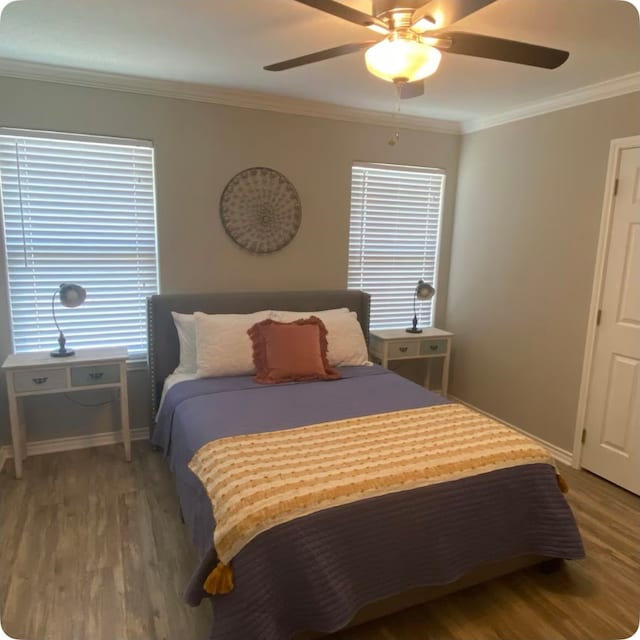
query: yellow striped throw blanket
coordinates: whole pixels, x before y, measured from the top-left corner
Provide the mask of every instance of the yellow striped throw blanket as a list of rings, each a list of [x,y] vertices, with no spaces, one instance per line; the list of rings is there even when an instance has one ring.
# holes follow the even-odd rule
[[[318,511],[368,498],[462,478],[498,469],[534,463],[554,464],[548,452],[530,438],[460,404],[445,404],[429,407],[365,416],[277,431],[226,437],[210,442],[197,451],[189,465],[205,487],[211,501],[215,520],[214,543],[219,563],[205,581],[204,588],[209,594],[226,593],[233,589],[233,577],[230,562],[239,551],[259,534],[278,525]]]

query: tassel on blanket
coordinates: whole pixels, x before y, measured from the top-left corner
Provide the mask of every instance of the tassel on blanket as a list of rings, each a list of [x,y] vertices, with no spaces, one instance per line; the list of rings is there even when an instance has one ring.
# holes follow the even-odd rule
[[[557,483],[562,492],[562,493],[566,493],[570,490],[568,484],[564,478],[558,473],[556,473],[556,477]]]
[[[208,593],[214,595],[228,593],[234,589],[233,576],[233,572],[231,567],[221,562],[219,562],[217,566],[213,569],[204,582],[204,590]]]

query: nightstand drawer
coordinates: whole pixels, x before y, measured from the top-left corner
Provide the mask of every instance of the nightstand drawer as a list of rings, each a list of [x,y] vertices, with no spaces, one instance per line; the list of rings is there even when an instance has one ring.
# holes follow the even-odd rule
[[[425,340],[420,343],[420,355],[430,355],[445,354],[447,351],[447,342],[446,338],[441,340]]]
[[[24,371],[17,371],[13,373],[14,387],[17,393],[49,390],[58,389],[64,389],[66,386],[65,368],[59,368],[57,369],[48,369]]]
[[[388,347],[388,358],[415,357],[418,353],[418,342],[414,340],[409,340],[407,341],[397,341],[389,342]]]
[[[71,385],[75,387],[118,383],[120,380],[120,369],[118,364],[110,365],[80,366],[71,368]]]

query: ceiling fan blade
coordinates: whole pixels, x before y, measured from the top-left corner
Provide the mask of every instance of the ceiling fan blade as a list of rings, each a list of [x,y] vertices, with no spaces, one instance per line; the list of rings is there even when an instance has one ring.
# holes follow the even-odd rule
[[[422,26],[424,30],[435,29],[442,29],[449,26],[465,17],[494,2],[496,0],[431,0],[413,13],[411,21],[412,25],[417,25],[422,20]]]
[[[404,82],[398,84],[398,87],[400,99],[409,99],[417,97],[424,95],[424,83],[423,79],[418,81],[408,83]]]
[[[274,64],[265,66],[264,69],[270,71],[281,71],[325,60],[360,51],[369,47],[378,41],[368,41],[366,42],[345,44],[340,46],[320,51]]]
[[[569,52],[537,45],[476,34],[457,32],[450,32],[439,36],[441,40],[435,46],[448,52],[509,62],[549,69],[555,69],[564,63],[569,58]],[[446,44],[446,40],[450,40],[450,44]]]
[[[372,28],[381,33],[388,33],[387,25],[382,21],[375,17],[340,3],[333,0],[296,0],[296,1],[353,23]]]

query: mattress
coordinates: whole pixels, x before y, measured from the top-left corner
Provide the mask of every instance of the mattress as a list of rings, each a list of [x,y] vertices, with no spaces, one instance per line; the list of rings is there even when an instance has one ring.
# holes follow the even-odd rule
[[[417,489],[372,498],[318,512],[275,527],[255,538],[234,559],[235,589],[229,594],[214,596],[214,618],[210,638],[220,640],[244,637],[280,640],[305,631],[330,632],[343,628],[362,606],[418,586],[448,584],[481,565],[527,554],[574,559],[584,557],[581,539],[568,504],[558,488],[553,467],[546,464],[529,464]],[[162,448],[175,475],[178,494],[188,534],[200,558],[185,592],[185,601],[194,606],[207,596],[201,585],[217,561],[212,542],[215,524],[210,502],[198,478],[186,467],[197,450],[209,441],[228,436],[285,429],[346,418],[444,404],[447,400],[377,365],[372,367],[344,367],[341,380],[260,386],[247,376],[172,381],[162,404],[152,442]]]

